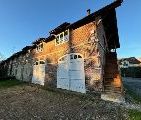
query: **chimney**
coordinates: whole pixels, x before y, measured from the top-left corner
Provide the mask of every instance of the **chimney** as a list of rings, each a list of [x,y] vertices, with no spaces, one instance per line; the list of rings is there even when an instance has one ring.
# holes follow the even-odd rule
[[[90,15],[90,9],[88,9],[87,12],[87,16]]]

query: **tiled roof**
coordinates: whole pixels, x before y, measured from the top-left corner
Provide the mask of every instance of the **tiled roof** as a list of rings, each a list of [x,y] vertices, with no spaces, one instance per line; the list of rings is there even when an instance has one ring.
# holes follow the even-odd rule
[[[137,59],[135,57],[132,57],[128,58],[124,58],[118,61],[120,62],[120,63],[124,61],[127,61],[131,64],[140,64],[141,62]]]
[[[65,22],[64,23],[60,25],[54,29],[49,32],[51,34],[56,34],[66,29],[70,24],[71,23]]]
[[[33,44],[38,44],[43,41],[45,41],[46,38],[40,38],[35,41],[31,43]]]

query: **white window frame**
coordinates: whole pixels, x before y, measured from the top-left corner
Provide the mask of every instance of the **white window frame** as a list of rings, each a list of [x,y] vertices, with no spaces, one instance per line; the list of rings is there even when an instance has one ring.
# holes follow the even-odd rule
[[[42,41],[41,43],[36,46],[36,52],[43,52],[44,44]],[[43,45],[43,47],[40,46]]]
[[[55,40],[55,46],[56,46],[60,45],[69,41],[69,29],[66,30],[62,32],[57,35],[56,36]],[[68,35],[68,40],[65,40],[65,38],[64,34],[67,30],[68,34],[67,37]],[[60,38],[61,34],[63,34],[63,40],[61,39]],[[57,40],[56,41],[57,36],[59,39],[59,43],[56,42]]]

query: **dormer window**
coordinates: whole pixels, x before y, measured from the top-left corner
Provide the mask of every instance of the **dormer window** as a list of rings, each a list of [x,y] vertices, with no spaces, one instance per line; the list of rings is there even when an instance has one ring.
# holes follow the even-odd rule
[[[41,43],[37,45],[36,50],[38,52],[42,52],[43,50],[43,43]]]
[[[61,33],[56,36],[56,45],[62,44],[68,41],[69,39],[69,30],[65,30],[65,31]]]

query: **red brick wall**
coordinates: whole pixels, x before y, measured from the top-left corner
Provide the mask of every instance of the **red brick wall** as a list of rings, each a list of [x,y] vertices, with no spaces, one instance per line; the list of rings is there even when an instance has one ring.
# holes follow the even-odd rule
[[[94,69],[97,67],[101,64],[101,61],[103,57],[103,54],[100,55],[102,55],[101,59],[98,55],[98,51],[99,52],[101,53],[101,49],[92,39],[91,32],[92,30],[96,30],[96,26],[95,23],[91,22],[91,23],[85,25],[74,30],[70,30],[70,40],[67,42],[63,44],[59,45],[55,45],[55,40],[45,43],[45,42],[43,43],[44,45],[43,51],[38,53],[35,49],[33,50],[34,56],[33,58],[37,60],[44,59],[46,62],[46,68],[45,85],[52,87],[56,87],[57,74],[58,60],[61,57],[66,54],[71,52],[83,54],[85,62],[85,66],[84,71],[85,69],[85,75],[87,90],[97,91],[101,91],[102,89],[102,76],[101,78],[102,71],[100,70]],[[102,38],[101,37],[97,38],[101,41]],[[95,34],[93,37],[94,37],[97,35]],[[102,27],[101,29],[103,29]]]
[[[85,25],[72,31],[71,34],[72,52],[81,53],[84,57],[85,62],[85,66],[84,71],[85,69],[85,74],[86,86],[88,91],[101,91],[102,89],[102,81],[103,83],[102,76],[102,64],[103,54],[101,54],[102,51],[100,46],[96,43],[93,41],[93,37],[95,39],[97,35],[97,32],[101,32],[103,28],[99,28],[101,29],[98,31],[97,31],[95,22],[91,22],[91,23]],[[94,29],[96,32],[96,33],[92,35],[92,33],[91,33]],[[103,41],[102,37],[97,38],[101,41]],[[100,65],[101,70],[95,68],[98,68]],[[97,55],[100,54],[100,56]]]

